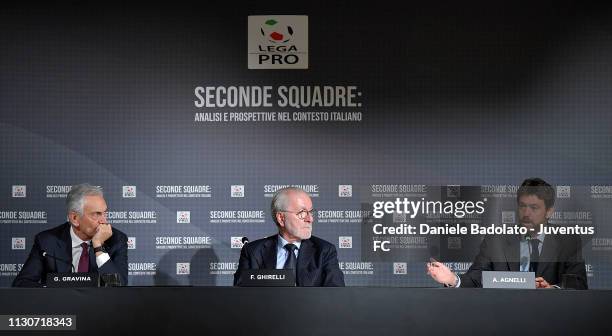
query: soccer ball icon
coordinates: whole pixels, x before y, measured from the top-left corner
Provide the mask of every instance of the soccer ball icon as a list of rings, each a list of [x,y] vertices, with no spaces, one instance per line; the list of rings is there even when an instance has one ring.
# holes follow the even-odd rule
[[[292,27],[281,23],[274,19],[269,19],[264,22],[260,29],[261,34],[271,42],[274,43],[286,43],[292,39],[294,31]]]

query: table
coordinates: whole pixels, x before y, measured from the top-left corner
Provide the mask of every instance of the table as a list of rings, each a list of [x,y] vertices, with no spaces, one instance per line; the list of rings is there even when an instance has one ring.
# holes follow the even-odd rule
[[[581,335],[590,330],[598,330],[600,335],[612,334],[612,328],[608,322],[612,305],[612,290],[524,290],[425,288],[390,288],[356,287],[334,288],[270,288],[194,287],[122,287],[118,288],[0,288],[0,314],[75,314],[78,333],[113,335],[144,334],[255,335],[484,335]],[[36,331],[18,331],[18,335],[34,334],[45,335],[50,332]]]

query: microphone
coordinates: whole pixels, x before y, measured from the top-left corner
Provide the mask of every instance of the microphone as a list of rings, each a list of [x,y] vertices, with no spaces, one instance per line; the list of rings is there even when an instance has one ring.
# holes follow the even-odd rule
[[[245,245],[249,243],[249,241],[248,236],[247,238],[246,236],[241,238],[243,239],[241,240],[244,246]]]
[[[42,252],[42,256],[48,258],[54,259],[54,260],[62,262],[71,266],[71,270],[74,274],[74,265],[70,262],[61,258],[59,258],[55,256],[50,254],[43,250]]]

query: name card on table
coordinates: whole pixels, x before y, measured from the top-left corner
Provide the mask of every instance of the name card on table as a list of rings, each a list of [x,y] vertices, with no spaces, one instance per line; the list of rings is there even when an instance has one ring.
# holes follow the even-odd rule
[[[288,287],[295,286],[296,284],[294,272],[291,270],[276,269],[272,270],[266,269],[255,269],[253,270],[246,270],[241,273],[241,286],[252,287]]]
[[[99,287],[99,275],[96,273],[47,273],[47,279],[46,286],[51,288],[76,287]]]
[[[502,288],[525,289],[535,289],[535,272],[526,272],[492,271],[482,271],[482,282],[483,288]]]

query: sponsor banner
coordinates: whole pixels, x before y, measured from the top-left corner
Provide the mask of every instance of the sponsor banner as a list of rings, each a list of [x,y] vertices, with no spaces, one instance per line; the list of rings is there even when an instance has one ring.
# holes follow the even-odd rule
[[[373,275],[375,270],[374,264],[371,262],[346,261],[345,261],[339,263],[339,267],[342,272],[346,275]]]
[[[209,185],[157,185],[155,188],[155,193],[157,198],[208,198],[212,197],[212,187]]]
[[[179,275],[189,275],[190,273],[190,263],[188,262],[178,262],[180,263],[176,263],[176,274]]]
[[[8,277],[17,276],[18,274],[21,270],[23,266],[23,264],[15,263],[3,263],[1,264],[0,265],[0,276],[3,277]]]
[[[604,198],[608,199],[612,198],[612,186],[590,186],[590,197],[594,199],[600,198]]]
[[[39,211],[12,211],[0,210],[0,224],[47,224],[47,212],[38,210]]]
[[[481,198],[509,198],[516,199],[517,193],[519,186],[515,185],[484,185],[480,187],[481,191]]]
[[[597,238],[592,238],[591,242],[593,251],[612,251],[612,237],[595,237]]]
[[[72,187],[73,186],[67,185],[47,185],[46,188],[46,197],[49,198],[66,198]]]
[[[245,186],[243,185],[232,185],[230,189],[230,196],[233,198],[241,198],[245,197]]]
[[[349,249],[353,247],[353,241],[352,236],[339,236],[339,245],[338,243],[339,248],[344,249]]]
[[[157,269],[157,263],[153,262],[129,262],[128,265],[128,276],[151,276],[156,275]]]
[[[179,224],[189,224],[190,222],[190,211],[186,211],[182,210],[184,211],[177,211],[176,216],[176,222]]]
[[[248,69],[308,69],[308,17],[304,15],[267,15],[265,16],[248,16]]]
[[[264,185],[264,197],[273,197],[275,193],[279,190],[283,188],[290,187],[295,187],[300,188],[307,192],[311,198],[319,197],[319,185],[315,185],[303,184],[304,185],[296,184],[288,184],[284,185]]]
[[[393,274],[396,275],[406,275],[407,273],[407,263],[405,262],[394,262],[393,265]]]
[[[209,222],[212,224],[235,223],[265,223],[266,219],[264,210],[210,210],[209,213]]]
[[[122,197],[125,198],[136,198],[136,186],[122,186]]]
[[[397,236],[389,237],[388,241],[389,243],[385,245],[386,248],[397,249],[427,249],[429,245],[428,237],[424,236],[417,236],[407,235],[405,236]]]
[[[232,249],[242,249],[242,248],[244,245],[242,241],[243,237],[232,236],[231,238],[230,245]]]
[[[236,271],[238,268],[238,263],[236,262],[210,262],[209,265],[209,274],[212,275],[233,275]]]
[[[557,186],[556,189],[556,196],[558,199],[565,198],[570,198],[571,196],[571,187],[569,186]]]
[[[193,121],[197,123],[223,122],[230,123],[261,122],[280,122],[284,123],[289,122],[315,123],[332,122],[361,122],[363,119],[363,113],[358,111],[346,112],[318,112],[313,111],[309,112],[199,112],[194,113]],[[278,90],[280,99],[277,103],[280,107],[290,106],[294,108],[322,106],[323,102],[320,100],[320,96],[308,97],[302,98],[298,92],[304,91],[308,88],[292,86],[288,88],[280,86]],[[354,93],[358,88],[350,85],[347,89],[343,89],[339,95],[346,96],[347,102],[339,106],[332,105],[332,106],[341,108],[345,107],[358,108],[362,106],[362,102],[356,102],[356,98],[362,96],[361,92]],[[196,87],[195,92],[200,102],[206,99],[200,94],[209,88]],[[207,107],[214,107],[203,103],[196,103],[196,107],[200,108]],[[234,101],[227,104],[233,107],[239,104]],[[324,86],[324,88],[335,88],[331,86]],[[245,105],[251,105],[256,103],[245,103]],[[319,87],[314,86],[316,93]],[[313,99],[310,101],[303,102],[308,99]],[[289,96],[284,96],[287,91]],[[307,104],[303,107],[299,104]],[[227,88],[231,91],[231,89],[236,87]],[[291,100],[287,104],[286,100]]]
[[[555,211],[549,219],[549,223],[556,225],[565,226],[575,225],[588,226],[592,226],[594,225],[592,212],[588,210],[580,210],[576,211]]]
[[[372,213],[372,211],[366,210],[316,210],[316,218],[318,223],[361,223],[364,218],[368,218]]]
[[[338,188],[338,197],[344,198],[348,198],[352,197],[352,185],[339,185]]]
[[[156,224],[158,219],[157,211],[151,210],[132,210],[130,211],[111,211],[107,212],[107,220],[109,224]]]
[[[382,198],[405,197],[426,197],[428,190],[426,185],[394,184],[371,184],[370,187],[370,194],[372,198]]]
[[[128,237],[127,243],[128,249],[136,249],[136,237]]]
[[[155,248],[159,250],[170,249],[194,249],[211,248],[213,243],[212,242],[212,237],[204,236],[178,236],[174,237],[168,236],[164,236],[160,237],[155,237]]]
[[[12,237],[12,250],[25,250],[26,238],[24,237]]]
[[[13,185],[12,188],[12,197],[15,198],[25,198],[26,196],[26,185]]]

